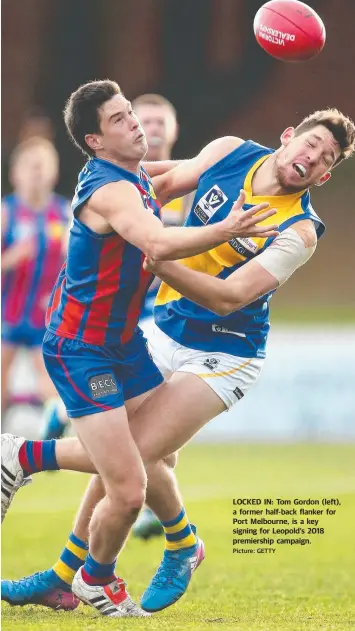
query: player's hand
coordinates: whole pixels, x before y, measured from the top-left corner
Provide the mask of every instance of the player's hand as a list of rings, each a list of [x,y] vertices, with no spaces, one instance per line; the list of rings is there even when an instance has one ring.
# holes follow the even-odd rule
[[[157,261],[154,258],[146,257],[143,263],[143,267],[145,270],[157,275],[159,271],[164,263],[165,262]]]
[[[236,237],[261,236],[262,237],[274,237],[278,235],[277,224],[262,226],[258,225],[266,219],[276,214],[277,210],[274,208],[269,209],[269,203],[261,203],[246,211],[242,209],[246,199],[245,191],[241,190],[238,198],[234,204],[228,216],[221,222],[230,235],[229,240]]]

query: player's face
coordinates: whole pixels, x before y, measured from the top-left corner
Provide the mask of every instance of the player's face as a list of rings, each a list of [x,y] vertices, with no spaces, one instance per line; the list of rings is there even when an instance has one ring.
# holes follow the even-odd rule
[[[145,155],[147,151],[147,144],[144,132],[140,125],[136,115],[133,111],[130,103],[126,98],[121,95],[116,95],[106,102],[99,108],[101,134],[89,134],[93,141],[97,141],[97,146],[93,147],[97,153],[101,151],[105,154],[113,157],[120,161],[141,160]]]
[[[316,184],[321,184],[329,179],[331,170],[340,154],[340,148],[338,144],[330,131],[322,125],[318,125],[313,128],[295,137],[294,128],[288,128],[283,134],[281,138],[282,142],[282,147],[277,154],[276,159],[276,176],[282,187],[291,192],[299,191]]]
[[[147,160],[158,160],[170,153],[171,148],[176,139],[176,120],[172,112],[165,105],[151,104],[142,104],[137,106],[136,113],[139,119],[141,125],[146,135],[148,147]]]
[[[36,194],[52,190],[56,183],[58,178],[58,169],[59,167],[58,160],[54,152],[45,147],[37,146],[39,147],[33,147],[23,151],[18,157],[12,169],[10,177],[14,188],[26,194]]]

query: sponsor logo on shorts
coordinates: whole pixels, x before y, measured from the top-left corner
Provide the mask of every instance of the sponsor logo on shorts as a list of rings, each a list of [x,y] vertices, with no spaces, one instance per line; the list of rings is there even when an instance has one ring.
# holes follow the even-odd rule
[[[213,371],[215,370],[220,362],[220,360],[215,358],[207,358],[203,363],[204,366],[210,370]]]
[[[216,333],[227,334],[229,334],[244,338],[246,337],[246,334],[234,331],[231,330],[223,326],[215,324],[212,324],[212,331]]]
[[[238,401],[239,400],[242,398],[243,398],[244,394],[240,388],[236,387],[233,392],[234,392],[235,395]]]
[[[89,386],[91,393],[92,398],[95,399],[101,398],[111,394],[115,394],[119,391],[114,377],[112,373],[104,373],[106,374],[95,375],[89,379]]]
[[[201,221],[206,224],[228,199],[228,198],[218,185],[214,185],[199,201],[195,207],[194,212]]]

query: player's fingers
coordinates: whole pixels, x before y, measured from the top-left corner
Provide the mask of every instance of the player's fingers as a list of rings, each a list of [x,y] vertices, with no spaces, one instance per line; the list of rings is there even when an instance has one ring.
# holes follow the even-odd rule
[[[268,210],[255,216],[251,217],[245,221],[245,218],[243,218],[243,222],[247,227],[250,226],[256,225],[261,223],[265,220],[274,215],[277,213],[277,209],[271,208],[273,209],[268,209]]]
[[[249,232],[248,230],[248,235],[252,236],[271,237],[275,237],[279,235],[280,233],[277,225],[271,225],[273,226],[261,227],[256,227]]]
[[[245,219],[248,219],[253,217],[258,213],[268,208],[269,208],[270,204],[268,202],[264,202],[262,203],[254,206],[248,210],[244,211],[243,215]],[[272,209],[275,211],[271,214],[275,214],[276,210]]]
[[[245,189],[241,189],[238,197],[236,201],[234,202],[233,207],[234,210],[240,210],[244,204],[246,200],[246,194],[244,190]]]

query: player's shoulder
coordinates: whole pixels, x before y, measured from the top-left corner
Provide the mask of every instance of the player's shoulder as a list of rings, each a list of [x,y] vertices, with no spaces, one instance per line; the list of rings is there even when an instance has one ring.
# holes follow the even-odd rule
[[[207,144],[201,151],[198,157],[198,161],[200,170],[206,171],[218,163],[246,142],[242,139],[235,136],[225,136],[216,139]]]
[[[205,150],[211,153],[215,159],[215,161],[219,160],[244,144],[245,140],[235,136],[224,136],[216,139],[212,141],[207,145],[206,144]]]
[[[312,219],[303,219],[296,222],[292,225],[292,229],[300,236],[306,248],[314,246],[317,242],[317,234],[316,229],[314,223]]]
[[[103,208],[111,207],[113,205],[117,208],[123,208],[137,200],[141,201],[141,196],[135,185],[131,182],[124,179],[114,181],[110,181],[104,184],[95,190],[91,197],[90,202],[91,207],[100,211]]]

